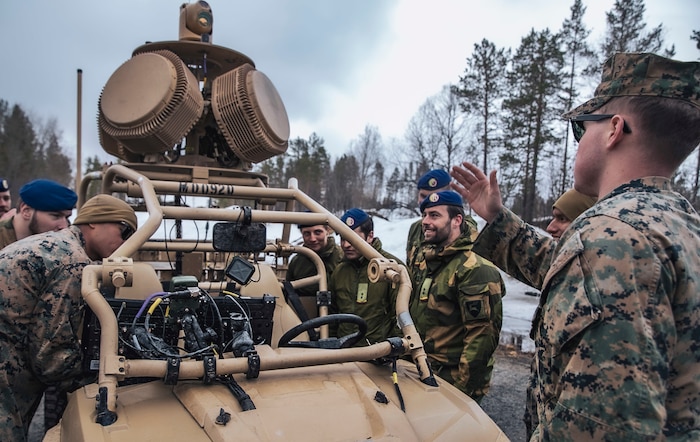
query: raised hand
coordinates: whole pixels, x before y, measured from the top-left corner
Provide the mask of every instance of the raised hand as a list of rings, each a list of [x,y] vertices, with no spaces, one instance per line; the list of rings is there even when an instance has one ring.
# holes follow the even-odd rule
[[[481,217],[486,221],[490,223],[498,214],[502,208],[502,200],[496,176],[496,171],[492,170],[488,178],[479,168],[468,162],[463,162],[461,166],[454,166],[449,174],[458,182],[456,183],[451,183],[451,187],[461,195],[463,199],[467,201],[472,209]]]

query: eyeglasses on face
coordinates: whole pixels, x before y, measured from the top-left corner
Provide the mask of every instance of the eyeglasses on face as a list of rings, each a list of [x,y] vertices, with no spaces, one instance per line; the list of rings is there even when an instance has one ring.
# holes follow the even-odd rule
[[[583,122],[588,121],[599,121],[611,118],[616,114],[583,114],[578,116],[577,116],[570,119],[573,134],[576,141],[579,142],[583,136],[586,130]],[[624,119],[623,122],[623,133],[631,133],[631,130]]]
[[[127,223],[123,221],[119,222],[119,223],[121,227],[121,236],[122,240],[126,241],[127,240],[135,233],[135,230]]]

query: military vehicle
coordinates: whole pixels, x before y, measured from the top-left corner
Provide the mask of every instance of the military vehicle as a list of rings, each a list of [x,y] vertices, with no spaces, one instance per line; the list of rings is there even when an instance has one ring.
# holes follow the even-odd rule
[[[87,307],[81,340],[85,370],[95,373],[96,382],[71,393],[60,424],[46,432],[45,441],[232,441],[339,441],[362,440],[403,441],[508,440],[474,400],[432,374],[419,336],[408,312],[411,285],[406,268],[382,257],[334,215],[298,189],[293,179],[287,188],[269,188],[267,176],[252,171],[253,164],[286,152],[290,129],[286,110],[274,85],[245,54],[212,44],[213,12],[205,1],[180,5],[180,40],[143,44],[110,76],[99,98],[98,123],[101,146],[123,162],[86,175],[80,186],[78,206],[83,204],[92,185],[97,183],[100,192],[121,195],[139,210],[140,227],[108,260],[85,268],[81,291]],[[373,280],[385,279],[400,286],[395,315],[403,335],[366,346],[352,346],[361,341],[367,326],[361,318],[347,314],[328,314],[330,299],[323,263],[312,250],[289,243],[290,227],[299,224],[328,224],[371,261],[368,272]],[[283,284],[286,261],[293,253],[305,254],[316,263],[319,275]],[[238,202],[226,208],[183,205],[183,197],[226,199]],[[206,228],[195,238],[186,238],[182,228],[192,222],[214,222],[210,240]],[[330,337],[329,326],[343,322],[355,324],[358,331],[347,336]],[[315,300],[298,300],[294,289],[311,284],[320,286]],[[268,239],[267,230],[271,225],[281,225],[279,237]]]

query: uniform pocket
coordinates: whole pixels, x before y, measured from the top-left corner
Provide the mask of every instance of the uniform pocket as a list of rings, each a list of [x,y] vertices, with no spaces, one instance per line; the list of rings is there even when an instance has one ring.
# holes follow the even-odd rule
[[[464,316],[467,321],[478,321],[489,320],[491,316],[491,308],[489,300],[490,294],[488,286],[484,284],[474,285],[465,285],[467,284],[459,286],[461,307],[464,313]]]
[[[575,234],[570,237],[562,247],[552,263],[545,281],[543,296],[542,314],[541,337],[551,356],[559,355],[571,345],[576,345],[579,335],[591,326],[601,320],[602,314],[602,302],[583,252],[583,246],[579,236]],[[556,287],[556,295],[549,292]]]

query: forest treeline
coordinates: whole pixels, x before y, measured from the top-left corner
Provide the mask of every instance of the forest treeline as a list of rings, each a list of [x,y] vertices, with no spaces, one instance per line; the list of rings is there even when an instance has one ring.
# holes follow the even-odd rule
[[[253,170],[269,175],[269,185],[287,187],[290,178],[296,178],[300,189],[337,214],[353,206],[372,210],[405,208],[417,211],[415,182],[425,171],[435,168],[447,168],[467,159],[486,170],[497,169],[506,204],[528,221],[549,216],[552,202],[574,184],[572,169],[577,147],[567,123],[559,115],[591,96],[600,76],[600,67],[607,57],[616,52],[652,52],[671,57],[675,55],[674,45],[664,41],[663,24],[651,28],[644,22],[645,5],[643,0],[616,1],[606,15],[606,26],[602,42],[595,44],[590,41],[591,30],[584,24],[586,9],[582,0],[574,0],[568,17],[564,18],[559,30],[531,29],[516,48],[498,47],[486,38],[465,51],[468,55],[463,72],[455,72],[455,82],[424,102],[410,121],[402,139],[383,140],[379,127],[368,125],[352,142],[346,153],[332,159],[321,134],[313,133],[307,139],[297,138],[290,140],[287,153],[255,165]],[[61,144],[61,133],[54,118],[46,121],[28,116],[21,106],[0,99],[0,177],[8,179],[16,192],[22,184],[39,177],[49,178],[73,187],[72,161]],[[673,178],[673,186],[699,208],[700,153],[699,149],[686,161]],[[83,173],[102,169],[99,157],[87,158]],[[700,46],[700,31],[694,29],[688,37]]]
[[[474,45],[465,67],[454,84],[446,85],[440,93],[427,99],[410,121],[403,139],[385,143],[378,128],[370,125],[354,140],[346,153],[332,160],[321,137],[315,133],[307,139],[291,139],[287,156],[269,159],[257,168],[269,176],[271,185],[286,186],[290,177],[297,177],[299,188],[336,213],[354,206],[371,209],[417,208],[415,182],[428,169],[450,167],[464,160],[476,163],[485,170],[497,169],[502,192],[508,206],[528,221],[550,216],[553,201],[574,184],[572,169],[577,147],[567,123],[559,115],[589,98],[600,78],[600,68],[607,57],[616,52],[652,52],[671,57],[675,55],[674,45],[666,45],[662,23],[650,29],[644,21],[645,5],[643,0],[617,1],[606,15],[606,29],[603,41],[595,46],[590,40],[591,31],[584,24],[586,8],[581,0],[575,0],[559,31],[533,29],[523,37],[518,48],[501,48],[486,39]],[[696,208],[700,205],[698,182],[700,174],[700,150],[689,158],[673,179],[673,186],[688,198]],[[688,37],[700,46],[700,31],[694,30]]]

